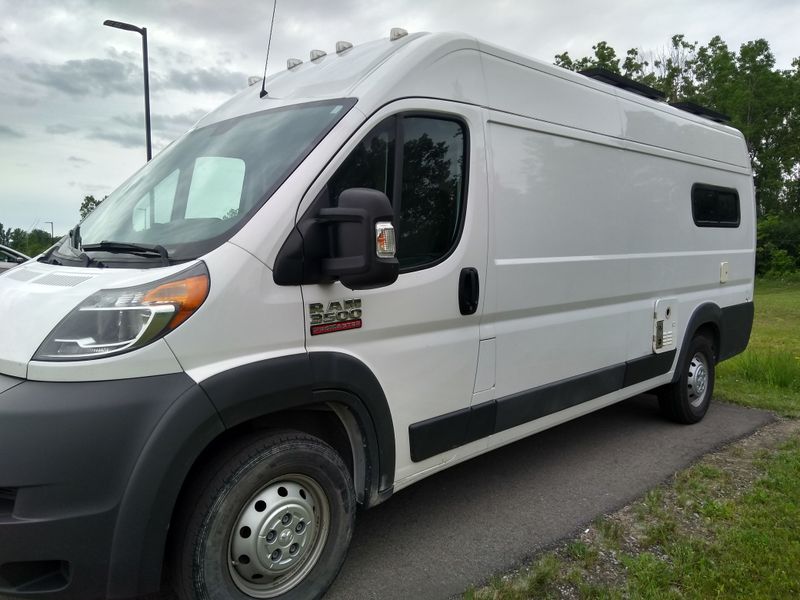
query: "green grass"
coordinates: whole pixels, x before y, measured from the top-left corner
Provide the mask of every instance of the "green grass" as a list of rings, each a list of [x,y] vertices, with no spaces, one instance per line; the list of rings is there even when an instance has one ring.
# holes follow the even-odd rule
[[[752,351],[744,353],[725,370],[735,379],[762,384],[771,388],[780,388],[797,391],[800,383],[800,360],[787,351]]]
[[[747,489],[734,493],[735,484],[729,474],[716,467],[701,463],[679,473],[673,486],[658,488],[662,491],[649,494],[621,517],[597,519],[592,528],[595,535],[570,542],[541,556],[529,569],[510,577],[494,579],[486,588],[468,590],[464,597],[468,600],[519,600],[531,598],[634,599],[779,598],[800,598],[800,441],[796,436],[773,451],[750,451],[747,457],[758,474]],[[693,507],[691,511],[684,510],[684,502]],[[622,543],[623,536],[636,544]],[[729,456],[738,457],[737,453],[731,450]]]
[[[800,417],[800,283],[765,280],[758,280],[756,285],[754,326],[749,345],[744,353],[720,364],[717,373],[715,397],[726,401],[751,407],[772,410],[787,417]]]
[[[712,497],[707,488],[701,486],[697,494],[699,506],[715,508],[703,514],[707,521],[709,536],[697,536],[683,533],[673,536],[663,547],[668,560],[657,560],[648,552],[626,558],[628,573],[627,591],[632,597],[653,598],[671,597],[684,598],[800,598],[800,441],[794,440],[765,461],[766,475],[756,483],[748,493],[737,499],[720,500]]]
[[[575,540],[568,543],[566,547],[567,555],[572,559],[587,568],[592,566],[597,562],[598,556],[598,552],[597,548],[579,540]]]
[[[596,529],[597,529],[603,542],[606,547],[615,549],[619,547],[621,543],[623,535],[623,529],[620,523],[607,518],[601,518],[596,520],[594,524]]]
[[[481,600],[492,599],[515,600],[525,600],[531,598],[542,599],[559,598],[556,583],[561,580],[561,562],[554,553],[545,553],[526,570],[511,578],[504,578],[494,577],[486,587],[478,590],[471,588],[466,591],[462,597],[466,600]]]

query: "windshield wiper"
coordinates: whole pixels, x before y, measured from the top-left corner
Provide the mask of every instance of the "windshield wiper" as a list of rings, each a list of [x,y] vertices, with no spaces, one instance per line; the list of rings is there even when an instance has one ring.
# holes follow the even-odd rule
[[[149,245],[126,242],[102,241],[100,243],[92,244],[83,244],[80,248],[84,251],[102,251],[112,253],[125,253],[140,256],[159,256],[163,266],[170,266],[168,251],[162,245]]]
[[[72,266],[73,262],[78,262],[80,267],[97,267],[102,268],[107,266],[100,261],[90,257],[81,250],[80,241],[80,225],[77,225],[74,229],[69,231],[67,238],[69,245],[75,251],[71,256],[58,252],[61,243],[54,244],[48,251],[39,258],[39,262],[62,266]]]

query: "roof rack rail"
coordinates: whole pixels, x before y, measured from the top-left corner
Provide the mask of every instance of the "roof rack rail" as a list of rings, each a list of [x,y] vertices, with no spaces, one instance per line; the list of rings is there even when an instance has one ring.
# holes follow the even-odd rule
[[[666,96],[663,92],[640,83],[603,68],[590,68],[579,71],[579,74],[643,96],[655,100],[665,100]]]
[[[713,121],[724,124],[729,123],[731,120],[729,116],[719,112],[702,106],[692,102],[684,101],[670,103],[670,106],[696,115],[706,117]]]

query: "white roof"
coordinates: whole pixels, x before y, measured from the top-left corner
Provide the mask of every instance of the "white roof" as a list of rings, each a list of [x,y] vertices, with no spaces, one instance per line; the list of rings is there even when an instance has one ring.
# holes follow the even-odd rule
[[[237,116],[284,105],[314,100],[349,97],[358,99],[358,107],[366,116],[393,99],[405,97],[431,97],[463,102],[530,118],[710,159],[748,169],[751,163],[741,133],[732,128],[536,59],[530,58],[460,33],[415,33],[391,42],[388,38],[356,46],[339,54],[333,53],[271,76],[266,81],[267,97],[260,98],[260,85],[251,86],[202,119],[198,126]]]

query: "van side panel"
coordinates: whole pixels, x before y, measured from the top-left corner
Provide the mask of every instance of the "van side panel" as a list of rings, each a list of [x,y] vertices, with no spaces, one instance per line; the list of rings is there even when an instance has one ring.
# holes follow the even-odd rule
[[[740,132],[700,117],[693,116],[686,113],[676,114],[676,110],[663,103],[642,99],[619,97],[622,118],[623,138],[658,148],[673,150],[691,156],[706,158],[750,170],[750,162],[745,143]]]
[[[744,139],[738,131],[648,100],[631,99],[623,90],[597,90],[595,82],[583,84],[573,73],[563,77],[549,69],[485,54],[484,61],[490,105],[487,115],[487,140],[490,181],[490,254],[486,306],[480,338],[497,337],[496,425],[490,448],[670,381],[682,346],[704,321],[697,316],[698,306],[717,307],[717,327],[737,330],[720,333],[720,344],[736,354],[747,342],[751,321],[754,265],[755,219],[751,172]],[[699,227],[692,217],[692,186],[699,183],[737,190],[742,218],[738,227]],[[654,353],[654,312],[659,300],[677,305],[673,347],[662,354]]]
[[[494,255],[489,267],[494,270],[496,285],[486,293],[494,295],[494,301],[487,299],[487,306],[495,305],[495,314],[485,315],[484,323],[493,327],[497,338],[497,398],[625,362],[626,326],[630,301],[628,264],[625,258],[629,223],[618,201],[622,191],[618,170],[624,154],[616,145],[619,141],[490,111],[487,133],[491,150],[490,201],[494,219]]]
[[[749,175],[673,159],[655,151],[645,152],[638,148],[624,154],[623,164],[624,182],[622,197],[631,226],[627,233],[631,292],[638,299],[630,312],[627,358],[645,355],[652,350],[653,309],[656,299],[675,297],[678,301],[676,339],[681,340],[687,332],[686,326],[697,307],[704,303],[711,302],[723,308],[752,301],[754,268],[754,204],[752,196],[752,181]],[[696,182],[736,189],[739,196],[741,219],[739,227],[699,227],[692,221],[691,190]],[[722,262],[728,265],[728,280],[722,284],[720,274]]]
[[[495,110],[532,117],[538,120],[559,124],[585,131],[620,137],[622,129],[616,99],[613,93],[578,84],[555,74],[528,67],[510,60],[505,60],[490,54],[482,54],[489,107]]]

